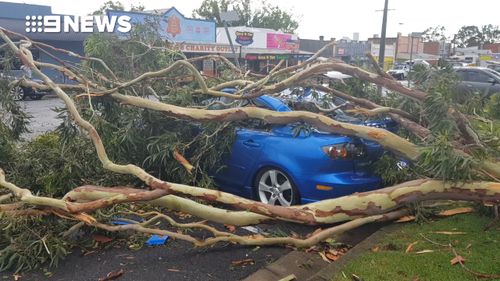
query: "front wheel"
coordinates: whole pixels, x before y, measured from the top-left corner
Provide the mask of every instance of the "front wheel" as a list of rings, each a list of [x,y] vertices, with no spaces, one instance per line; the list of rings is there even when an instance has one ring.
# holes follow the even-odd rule
[[[254,186],[257,197],[261,202],[272,205],[289,206],[299,203],[299,195],[296,188],[288,175],[279,169],[273,168],[263,169],[257,176],[254,185]]]
[[[25,97],[25,96],[23,88],[19,86],[16,86],[10,89],[10,93],[15,101],[20,101],[24,99]]]

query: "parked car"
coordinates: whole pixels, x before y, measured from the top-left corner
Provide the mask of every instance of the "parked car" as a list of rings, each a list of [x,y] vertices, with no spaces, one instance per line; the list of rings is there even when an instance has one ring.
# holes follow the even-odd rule
[[[14,100],[20,101],[21,100],[25,100],[23,99],[29,98],[33,100],[39,100],[49,93],[49,91],[42,91],[29,87],[20,85],[16,85],[10,89],[10,94],[13,96]],[[5,79],[9,81],[13,81],[19,79],[18,77],[11,75],[7,75],[3,73],[0,73],[0,79]],[[43,81],[38,79],[29,79],[32,81],[43,85]]]
[[[488,68],[480,67],[463,67],[455,69],[455,70],[459,79],[459,83],[457,89],[459,94],[468,93],[474,92],[486,97],[490,96],[496,93],[500,93],[500,73]]]
[[[487,66],[487,68],[491,69],[497,72],[500,72],[500,63],[496,62],[494,63],[489,63]]]
[[[407,64],[395,64],[392,69],[390,69],[387,73],[392,76],[396,79],[399,80],[403,80],[407,78],[410,66]]]
[[[382,182],[380,178],[372,173],[371,164],[383,154],[384,150],[377,143],[357,138],[323,132],[316,130],[310,133],[293,130],[298,124],[278,125],[271,125],[262,122],[253,129],[241,128],[236,131],[236,137],[230,153],[224,160],[225,168],[220,170],[213,176],[217,185],[221,190],[270,204],[286,206],[297,204],[303,204],[325,199],[333,198],[358,192],[373,190],[382,187]],[[250,101],[256,106],[280,112],[288,112],[293,111],[278,98],[263,95]],[[379,122],[366,122],[367,126],[386,127],[387,120]],[[225,92],[233,93],[235,89],[224,89]]]
[[[399,80],[403,80],[407,78],[409,73],[411,69],[417,65],[420,65],[430,69],[431,65],[426,61],[421,59],[415,59],[413,60],[409,60],[402,63],[395,64],[392,69],[390,69],[387,73],[392,76],[396,79]]]

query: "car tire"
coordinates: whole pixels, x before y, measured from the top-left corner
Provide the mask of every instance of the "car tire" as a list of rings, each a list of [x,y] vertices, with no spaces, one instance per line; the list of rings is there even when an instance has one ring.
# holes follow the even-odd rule
[[[300,196],[296,187],[289,176],[283,171],[277,168],[271,167],[273,168],[266,168],[261,170],[257,175],[254,182],[254,190],[256,199],[263,203],[274,205],[286,206],[295,205],[300,202]]]
[[[20,101],[25,99],[25,93],[23,88],[19,86],[16,86],[10,89],[10,93],[15,101]]]

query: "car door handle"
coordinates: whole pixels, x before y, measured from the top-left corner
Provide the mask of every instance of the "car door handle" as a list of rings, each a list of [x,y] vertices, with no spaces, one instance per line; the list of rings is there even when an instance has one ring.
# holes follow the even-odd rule
[[[242,143],[246,146],[251,147],[258,147],[262,146],[260,144],[255,142],[252,140],[248,140],[246,141],[245,141]]]

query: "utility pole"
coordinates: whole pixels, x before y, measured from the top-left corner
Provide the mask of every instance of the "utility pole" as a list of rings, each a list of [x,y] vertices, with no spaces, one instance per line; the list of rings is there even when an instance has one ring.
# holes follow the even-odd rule
[[[387,20],[388,6],[388,0],[385,0],[384,8],[383,13],[383,17],[381,35],[380,41],[379,56],[379,65],[383,70],[384,68],[385,51],[386,35]]]
[[[220,14],[220,18],[224,25],[224,27],[231,49],[235,62],[236,66],[240,69],[241,69],[238,56],[237,56],[228,28],[228,22],[234,22],[239,20],[240,18],[237,12],[235,11],[229,11],[225,12],[221,12]]]
[[[240,69],[241,68],[240,66],[239,59],[235,51],[234,45],[233,44],[232,39],[229,32],[227,23],[224,19],[223,21],[224,27],[230,46],[235,62],[236,66]]]

